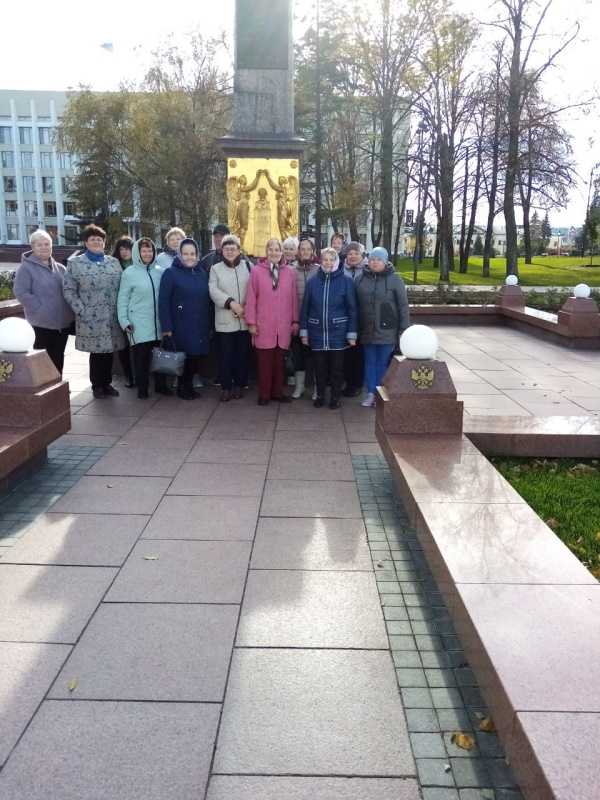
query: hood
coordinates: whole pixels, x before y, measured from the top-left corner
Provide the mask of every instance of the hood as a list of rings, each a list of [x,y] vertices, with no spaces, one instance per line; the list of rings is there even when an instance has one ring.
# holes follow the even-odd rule
[[[319,269],[318,275],[324,280],[328,275],[331,280],[333,280],[341,276],[345,276],[343,269],[338,265],[336,268],[330,272],[325,272],[320,264]]]
[[[33,249],[22,254],[21,259],[21,263],[29,263],[33,265],[40,266],[48,266],[44,264],[33,255]],[[54,260],[52,256],[50,256],[50,266],[53,267],[56,262]]]
[[[145,268],[156,266],[157,250],[153,242],[147,237],[142,237],[142,238],[134,242],[132,248],[132,261],[134,266]],[[140,244],[144,241],[150,241],[153,249],[153,256],[151,264],[143,264],[140,254]]]
[[[383,272],[377,273],[370,269],[368,262],[363,268],[363,274],[370,276],[375,278],[379,276],[388,276],[396,272],[393,265],[391,262],[387,262],[385,268]]]

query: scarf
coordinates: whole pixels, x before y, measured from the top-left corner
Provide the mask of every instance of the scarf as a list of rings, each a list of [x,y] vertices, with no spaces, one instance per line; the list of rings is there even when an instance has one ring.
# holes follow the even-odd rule
[[[103,261],[105,257],[105,253],[92,253],[86,248],[84,251],[84,255],[91,261],[97,263]]]
[[[192,269],[195,269],[198,265],[199,261],[200,253],[199,247],[196,241],[192,237],[187,237],[180,242],[179,249],[178,258],[181,264],[181,265],[185,267],[185,265],[181,257],[181,250],[184,245],[192,244],[194,247],[196,252],[197,262]]]
[[[164,249],[163,247],[163,252],[167,254],[169,256],[173,258],[174,258],[178,255],[177,251],[165,245]]]
[[[272,280],[273,290],[276,290],[278,286],[279,280],[280,265],[269,262],[270,266],[271,280]]]

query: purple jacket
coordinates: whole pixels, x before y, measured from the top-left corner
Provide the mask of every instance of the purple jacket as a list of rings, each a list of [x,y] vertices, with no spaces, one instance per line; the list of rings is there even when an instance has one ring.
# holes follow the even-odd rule
[[[261,259],[251,273],[246,296],[245,319],[249,326],[257,325],[257,332],[254,338],[254,346],[259,349],[271,349],[277,347],[288,349],[290,345],[292,324],[299,322],[298,299],[295,270],[282,262],[280,266],[278,287],[275,291],[273,287],[269,262]]]
[[[15,296],[22,304],[27,321],[33,326],[55,330],[59,330],[67,328],[73,323],[74,317],[73,311],[64,298],[63,293],[63,277],[67,269],[50,257],[50,264],[46,265],[34,257],[31,250],[22,255],[21,263],[16,270],[13,289]]]

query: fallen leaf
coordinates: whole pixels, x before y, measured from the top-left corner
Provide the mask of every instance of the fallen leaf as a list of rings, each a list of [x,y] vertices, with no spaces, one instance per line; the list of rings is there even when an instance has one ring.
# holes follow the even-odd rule
[[[110,484],[105,485],[108,487],[106,488],[113,488],[113,486],[114,485]]]
[[[384,566],[383,563],[379,562],[377,562],[377,566],[378,568],[382,568]]]
[[[484,732],[489,733],[494,733],[496,729],[493,720],[489,717],[484,717],[481,721],[479,725],[479,729]]]
[[[550,517],[552,518],[550,518],[546,520],[546,524],[553,530],[557,529],[559,525],[559,521],[555,518]]]
[[[145,555],[144,558],[146,560],[151,560],[151,561],[160,559],[158,555]]]
[[[596,540],[600,542],[600,530],[596,532],[595,536]]]
[[[69,681],[68,685],[68,689],[71,693],[72,692],[77,688],[78,684],[78,680],[77,678],[73,678]]]
[[[444,770],[447,774],[448,773],[451,771],[451,765],[447,763],[444,766]]]
[[[472,749],[475,745],[475,741],[473,737],[467,734],[460,732],[454,732],[451,737],[451,742],[460,748],[468,751]]]

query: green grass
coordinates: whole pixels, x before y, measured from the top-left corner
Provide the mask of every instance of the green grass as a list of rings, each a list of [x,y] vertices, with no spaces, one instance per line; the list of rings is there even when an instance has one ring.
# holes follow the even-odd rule
[[[596,577],[600,579],[600,460],[583,461],[571,459],[509,459],[498,457],[492,460],[496,467],[543,520],[550,526],[573,553]],[[540,552],[540,558],[544,558],[544,554]]]
[[[523,258],[519,259],[519,274],[521,286],[571,286],[584,282],[592,286],[600,286],[600,257],[596,257],[597,266],[589,267],[589,256],[583,257],[568,256],[560,257],[535,257],[532,265],[526,265]],[[491,275],[488,279],[481,276],[483,259],[479,257],[470,257],[469,262],[469,271],[464,274],[458,273],[458,262],[454,271],[450,273],[450,283],[457,285],[498,285],[503,283],[506,275],[506,265],[504,257],[491,259],[490,266]],[[428,257],[418,271],[418,284],[437,284],[439,280],[439,271],[433,269],[432,259]],[[408,284],[413,284],[413,264],[411,258],[400,258],[397,263],[397,268]]]

